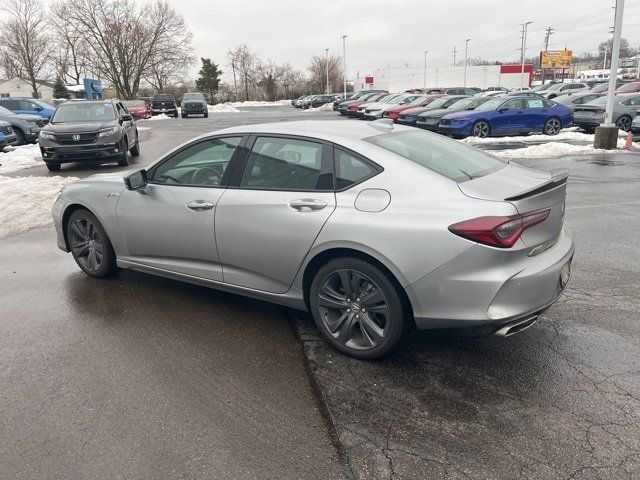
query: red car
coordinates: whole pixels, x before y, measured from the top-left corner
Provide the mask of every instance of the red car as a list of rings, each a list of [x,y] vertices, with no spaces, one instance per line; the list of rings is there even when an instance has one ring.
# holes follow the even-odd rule
[[[426,106],[434,100],[439,97],[443,97],[443,94],[434,94],[432,95],[427,95],[416,98],[414,101],[408,104],[400,105],[387,109],[383,114],[383,118],[387,118],[392,119],[394,123],[398,123],[397,119],[400,113],[405,110],[411,108],[423,106]]]
[[[144,100],[128,100],[123,102],[130,114],[136,119],[146,119],[150,118],[151,114],[150,109],[151,105]]]
[[[380,93],[380,94],[372,96],[362,101],[357,101],[350,104],[349,105],[346,112],[347,116],[353,117],[357,115],[358,108],[363,104],[367,103],[371,103],[376,101],[385,96],[389,93]]]

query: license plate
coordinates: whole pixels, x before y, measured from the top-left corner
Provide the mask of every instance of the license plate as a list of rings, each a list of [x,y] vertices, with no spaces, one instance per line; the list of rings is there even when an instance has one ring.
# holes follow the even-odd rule
[[[562,267],[560,275],[560,283],[562,288],[565,288],[569,282],[571,274],[571,261],[569,261]]]

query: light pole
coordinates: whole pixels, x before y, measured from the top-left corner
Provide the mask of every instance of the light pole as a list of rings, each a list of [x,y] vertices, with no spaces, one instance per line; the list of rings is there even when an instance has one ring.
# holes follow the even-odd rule
[[[613,40],[612,50],[610,57],[610,73],[606,107],[605,118],[605,124],[612,125],[612,118],[614,97],[614,93],[616,88],[617,78],[617,74],[619,59],[619,54],[624,4],[624,0],[616,0],[615,17]]]
[[[427,67],[427,55],[428,51],[424,51],[424,65],[423,84],[423,89],[426,89],[426,85]]]
[[[525,57],[526,43],[527,29],[528,25],[532,23],[531,21],[523,24],[522,25],[523,28],[522,33],[522,40],[521,63],[521,87],[524,87],[524,69]]]
[[[342,38],[343,44],[343,86],[344,90],[343,92],[345,100],[346,98],[347,89],[346,70],[346,41],[347,35],[344,35],[340,38]]]
[[[325,54],[326,68],[326,84],[325,93],[330,93],[329,90],[329,61],[328,54],[329,50],[328,47],[325,51],[326,55]]]
[[[463,87],[466,87],[467,75],[468,52],[468,44],[470,40],[471,39],[466,39],[465,42],[465,49],[464,68],[464,76]]]

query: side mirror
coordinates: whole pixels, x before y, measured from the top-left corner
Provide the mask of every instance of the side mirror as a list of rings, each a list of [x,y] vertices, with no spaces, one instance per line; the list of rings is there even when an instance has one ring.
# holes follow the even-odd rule
[[[39,112],[43,110],[43,108],[39,106],[36,106],[35,109],[35,111]]]
[[[146,170],[143,169],[135,172],[123,178],[126,187],[128,190],[135,191],[143,189],[148,183]]]
[[[507,107],[502,107],[497,110],[501,113],[505,113],[504,112],[509,110],[509,108]]]
[[[133,119],[132,115],[128,114],[124,114],[121,116],[121,120],[124,121],[132,121]]]

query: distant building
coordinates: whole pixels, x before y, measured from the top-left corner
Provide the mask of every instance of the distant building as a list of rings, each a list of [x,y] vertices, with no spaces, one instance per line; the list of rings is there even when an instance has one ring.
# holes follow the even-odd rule
[[[19,77],[15,77],[8,80],[0,81],[0,97],[33,97],[33,90],[31,84],[28,80]],[[53,83],[45,80],[37,80],[38,98],[47,99],[53,99]]]

